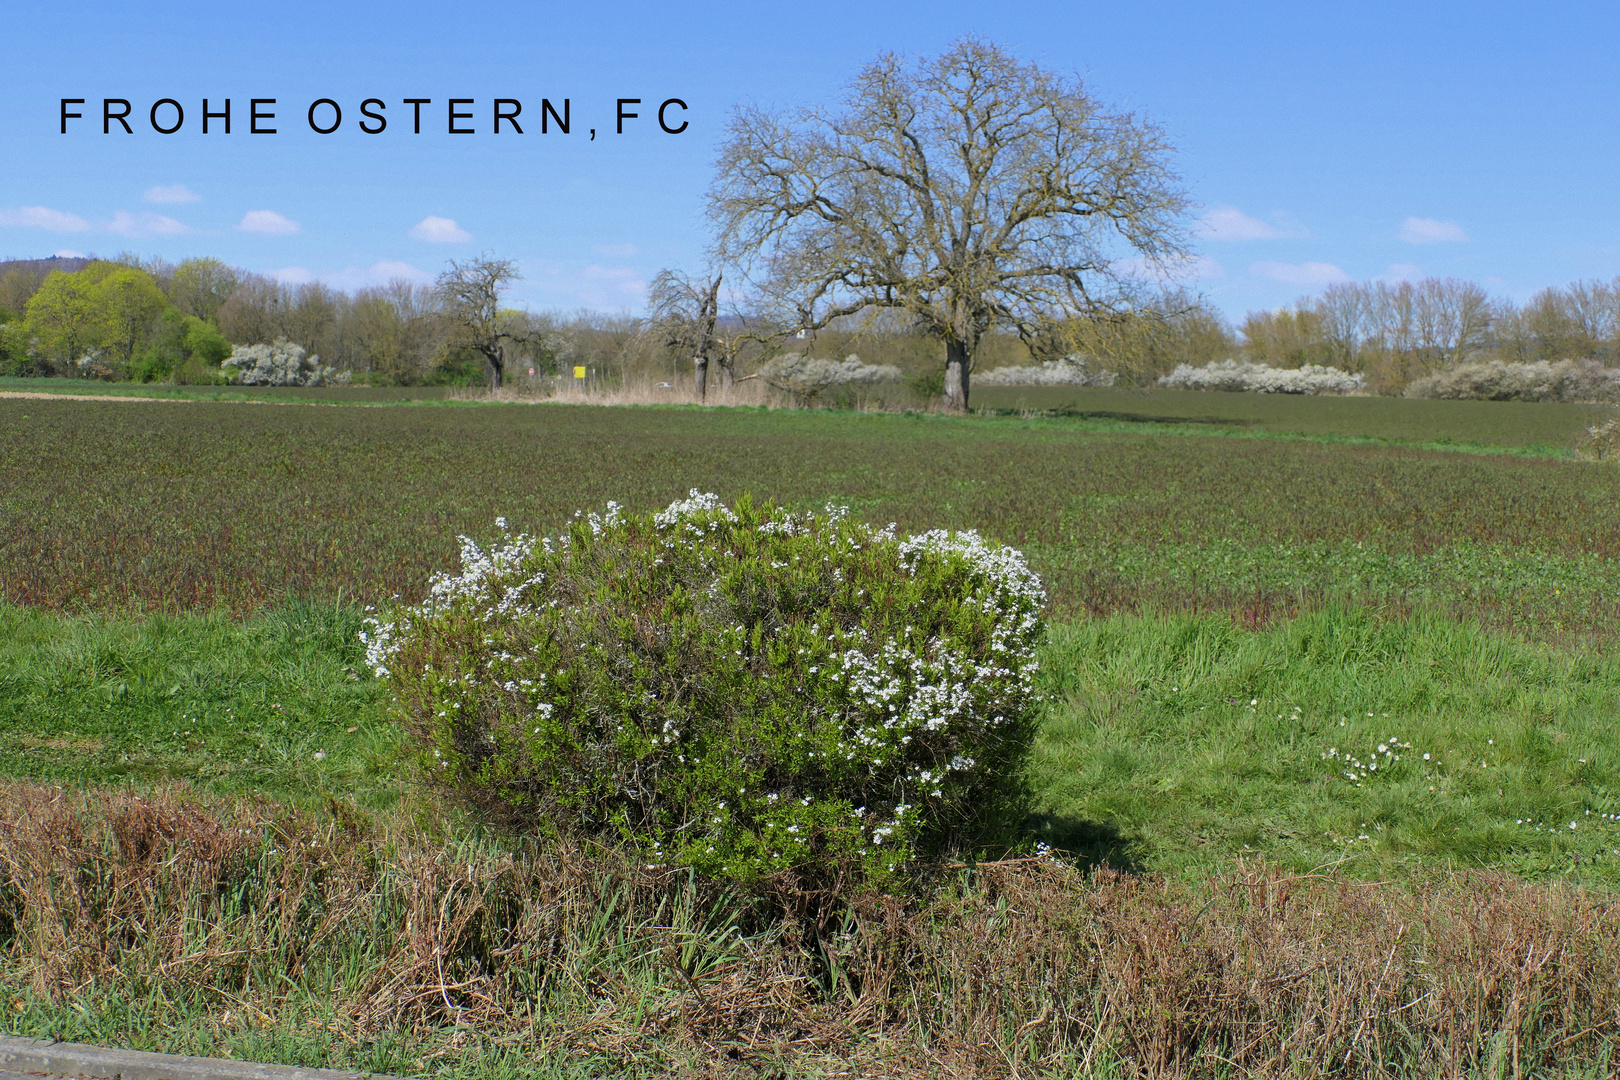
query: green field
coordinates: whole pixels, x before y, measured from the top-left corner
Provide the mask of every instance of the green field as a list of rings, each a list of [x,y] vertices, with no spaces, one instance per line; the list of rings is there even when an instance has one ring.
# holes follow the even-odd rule
[[[451,565],[460,533],[487,541],[501,515],[517,529],[542,532],[613,498],[636,510],[662,506],[694,486],[732,498],[745,492],[807,507],[839,501],[866,518],[911,529],[974,528],[1026,550],[1048,583],[1057,618],[1125,611],[1227,611],[1255,626],[1334,600],[1399,613],[1430,606],[1536,638],[1609,636],[1620,622],[1620,471],[1550,456],[1444,452],[1396,443],[1262,435],[1212,436],[1064,419],[973,418],[826,412],[453,404],[386,408],[252,408],[226,403],[152,405],[0,399],[0,599],[52,609],[251,610],[296,599],[360,604],[421,591],[430,573]]]
[[[367,929],[322,969],[287,975],[299,988],[251,998],[274,1017],[240,1029],[240,1004],[127,967],[116,997],[36,986],[14,1000],[10,1029],[451,1075],[518,1075],[538,1030],[598,1031],[571,1044],[557,1075],[602,1075],[732,1044],[791,1074],[850,1057],[849,1031],[869,1032],[872,1067],[928,1076],[932,1042],[954,1026],[1003,1049],[953,1071],[1012,1075],[1027,1051],[1048,1075],[1129,1075],[1125,1057],[1085,1057],[1084,1018],[1031,1035],[1049,1008],[1145,984],[1100,927],[1126,909],[1145,933],[1178,926],[1162,948],[1233,1033],[1249,1022],[1197,965],[1257,963],[1256,928],[1300,939],[1300,966],[1363,988],[1331,1008],[1401,1010],[1445,963],[1462,989],[1481,977],[1469,945],[1435,953],[1483,904],[1509,905],[1485,939],[1524,953],[1519,931],[1571,903],[1558,970],[1585,1002],[1609,983],[1595,929],[1620,877],[1620,659],[1620,468],[1573,459],[1574,412],[1475,403],[1153,394],[1132,414],[1125,394],[1090,390],[1064,414],[979,416],[373,401],[378,407],[0,400],[0,776],[78,791],[187,792],[224,821],[298,820],[302,825],[230,825],[241,834],[347,836],[324,904],[353,903],[358,928],[400,917],[413,867],[466,864],[423,903],[451,904],[461,879],[495,897],[523,860],[417,790],[382,690],[362,665],[356,636],[363,606],[420,596],[430,574],[453,566],[459,533],[489,542],[501,515],[516,529],[554,531],[577,510],[659,507],[695,488],[813,507],[832,501],[901,529],[974,528],[1025,549],[1053,597],[1027,844],[1051,843],[1079,868],[1119,870],[1009,910],[1012,881],[944,893],[907,928],[873,913],[864,978],[888,947],[917,958],[928,940],[1008,942],[994,991],[1010,1027],[986,1027],[969,958],[931,985],[950,1015],[895,1004],[886,1022],[790,936],[739,913],[712,916],[766,936],[714,939],[694,893],[591,894],[642,921],[613,938],[587,904],[559,941],[585,988],[524,1014],[520,972],[482,1022],[496,1035],[456,1044],[459,1012],[437,1012],[420,966],[394,972],[427,988],[394,1027],[321,1002],[379,1008]],[[1376,1029],[1388,1061],[1357,1075],[1482,1075],[1509,1022],[1506,1000],[1459,991]],[[689,1013],[664,1043],[637,1035],[702,970],[797,980],[787,1025],[747,1037]],[[1605,1019],[1534,1041],[1543,1063],[1578,1045],[1564,1075],[1602,1075]],[[1302,998],[1279,1005],[1263,1061],[1290,1061],[1289,1033],[1321,1019]],[[1372,977],[1389,947],[1371,937],[1413,924],[1412,902],[1434,923],[1400,953],[1394,985]],[[1324,879],[1309,926],[1248,903]],[[1059,995],[1077,969],[1041,951],[1063,941],[1101,966]],[[230,949],[201,940],[175,954],[228,974]],[[1478,1071],[1442,1070],[1438,1048],[1460,1038]],[[672,973],[647,956],[715,952]],[[18,807],[54,788],[7,787]],[[1166,1015],[1145,989],[1140,1022]],[[1249,974],[1251,995],[1288,974]],[[45,971],[44,945],[18,971]],[[1216,1075],[1179,1065],[1159,1075]],[[1466,1015],[1470,1034],[1440,1033]]]

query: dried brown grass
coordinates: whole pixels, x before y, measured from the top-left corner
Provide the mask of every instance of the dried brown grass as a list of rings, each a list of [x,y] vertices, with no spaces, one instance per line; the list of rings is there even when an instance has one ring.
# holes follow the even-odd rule
[[[704,399],[698,397],[689,378],[670,383],[644,379],[610,383],[600,383],[560,378],[555,380],[516,380],[497,390],[482,388],[459,388],[451,392],[451,400],[514,403],[542,403],[611,406],[636,405],[683,405],[780,407],[792,404],[787,397],[759,380],[742,380],[728,387],[717,382],[709,387]]]
[[[457,1024],[556,1060],[587,1054],[692,1061],[833,1063],[868,1074],[928,1076],[1076,1075],[1092,1068],[1139,1077],[1553,1075],[1579,1066],[1602,1070],[1620,1030],[1620,928],[1608,913],[1613,899],[1492,874],[1464,874],[1406,886],[1245,865],[1201,888],[1030,859],[945,871],[919,899],[853,895],[821,906],[783,890],[769,903],[741,898],[677,872],[644,870],[613,853],[438,838],[403,815],[373,822],[338,806],[319,816],[252,802],[203,804],[181,789],[143,795],[0,786],[0,941],[5,981],[62,998],[126,983],[206,985],[234,1006],[268,1016],[299,983],[329,983],[356,1032]]]

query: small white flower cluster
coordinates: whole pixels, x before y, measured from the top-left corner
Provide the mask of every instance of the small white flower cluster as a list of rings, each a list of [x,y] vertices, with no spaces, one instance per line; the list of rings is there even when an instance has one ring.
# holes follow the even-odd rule
[[[542,584],[545,575],[537,573],[513,580],[513,571],[520,569],[538,542],[527,534],[507,535],[505,543],[485,552],[471,538],[460,536],[462,571],[458,574],[439,572],[430,579],[428,596],[419,607],[398,612],[392,621],[369,615],[359,636],[366,649],[366,664],[380,680],[390,677],[389,666],[416,620],[429,618],[467,600],[482,608],[480,619],[486,621],[528,609],[524,594]],[[506,518],[497,518],[497,525],[505,531]],[[550,540],[540,542],[550,549]]]
[[[1345,777],[1359,787],[1383,767],[1386,774],[1392,765],[1402,759],[1400,751],[1412,749],[1412,744],[1391,737],[1378,744],[1375,751],[1369,755],[1368,761],[1364,762],[1348,751],[1341,752],[1337,747],[1331,747],[1320,756],[1324,759],[1337,762],[1345,766]],[[1430,755],[1424,754],[1424,760],[1428,760]]]
[[[1185,363],[1178,365],[1171,374],[1161,377],[1157,385],[1172,389],[1180,389],[1293,394],[1347,394],[1360,392],[1365,386],[1365,377],[1331,367],[1307,364],[1297,369],[1279,369],[1266,365],[1225,360],[1209,363],[1199,369]]]
[[[909,538],[900,544],[901,565],[909,572],[914,573],[923,554],[955,554],[963,557],[990,583],[992,596],[1009,599],[1016,598],[1040,604],[1045,600],[1044,588],[1038,576],[1028,568],[1022,552],[1012,548],[989,544],[975,531],[956,532],[945,530],[934,530]]]
[[[622,506],[616,502],[609,499],[607,503],[607,514],[599,515],[593,512],[586,515],[586,522],[591,532],[593,537],[599,537],[605,529],[610,529],[623,524]],[[504,528],[504,519],[500,522]]]
[[[711,527],[716,519],[731,522],[737,521],[736,515],[724,505],[719,496],[713,493],[702,493],[696,488],[691,488],[687,499],[673,502],[664,510],[654,515],[655,526],[661,530],[671,528],[691,518],[704,517],[711,519]]]

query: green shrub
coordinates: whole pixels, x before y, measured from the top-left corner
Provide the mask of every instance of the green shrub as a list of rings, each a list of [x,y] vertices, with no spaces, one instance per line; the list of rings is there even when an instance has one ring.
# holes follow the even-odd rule
[[[1007,824],[1020,822],[1024,767],[1033,736],[1032,683],[1044,590],[1017,551],[984,542],[974,533],[934,532],[906,539],[852,520],[839,508],[801,516],[743,499],[732,510],[697,491],[658,514],[628,515],[611,502],[605,516],[580,517],[559,540],[512,536],[487,554],[463,537],[462,573],[437,577],[424,604],[372,620],[365,637],[371,666],[392,685],[397,708],[433,780],[493,818],[520,829],[608,839],[635,846],[652,862],[746,882],[784,872],[802,882],[858,875],[883,880],[913,861],[991,843]]]
[[[136,351],[130,370],[131,379],[142,383],[170,380],[183,384],[218,384],[226,382],[219,365],[231,354],[232,346],[212,324],[184,313],[173,307],[168,307],[163,312],[144,345]]]
[[[423,386],[479,386],[488,382],[484,361],[477,354],[464,350],[450,352],[442,357],[423,379]]]

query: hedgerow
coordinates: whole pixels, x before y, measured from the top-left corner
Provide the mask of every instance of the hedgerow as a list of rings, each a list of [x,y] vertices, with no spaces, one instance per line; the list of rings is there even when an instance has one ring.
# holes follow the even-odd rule
[[[783,872],[801,881],[858,876],[881,881],[915,861],[984,844],[1020,815],[1024,767],[1033,736],[1032,685],[1044,590],[1019,553],[966,533],[935,531],[907,538],[860,523],[838,508],[799,515],[743,498],[732,508],[695,490],[660,513],[632,515],[610,502],[606,514],[579,517],[559,539],[512,535],[488,553],[463,537],[462,571],[437,577],[425,602],[372,620],[364,636],[371,666],[393,689],[401,721],[415,735],[428,776],[490,817],[526,831],[609,839],[638,849],[654,865],[680,865],[746,883]]]
[[[1283,369],[1261,364],[1225,360],[1206,364],[1200,368],[1181,363],[1169,374],[1158,379],[1158,385],[1173,389],[1182,389],[1293,394],[1347,394],[1360,392],[1365,386],[1364,376],[1325,366],[1307,364],[1297,369]]]
[[[1406,398],[1424,398],[1538,402],[1599,402],[1620,400],[1620,370],[1609,368],[1594,360],[1565,360],[1556,362],[1541,361],[1529,363],[1494,361],[1461,364],[1413,382],[1405,391]]]
[[[974,383],[981,385],[1012,386],[1070,386],[1113,387],[1118,377],[1116,372],[1100,368],[1094,369],[1088,365],[1087,358],[1079,354],[1071,354],[1055,360],[1044,361],[1036,365],[1003,366],[974,375]]]

